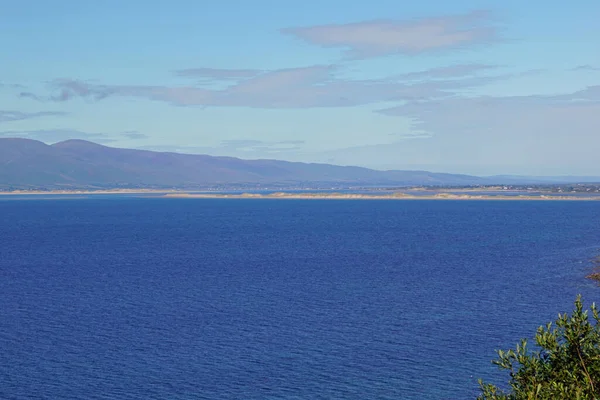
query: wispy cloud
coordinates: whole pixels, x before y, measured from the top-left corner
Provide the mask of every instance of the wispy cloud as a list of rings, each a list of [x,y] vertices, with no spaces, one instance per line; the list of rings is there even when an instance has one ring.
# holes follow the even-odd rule
[[[9,89],[24,89],[25,87],[24,85],[12,83],[4,83],[0,82],[0,89],[6,88]]]
[[[139,149],[194,154],[207,154],[219,156],[222,155],[231,155],[246,158],[274,157],[278,154],[297,152],[304,148],[305,141],[301,140],[267,141],[251,139],[222,140],[217,146],[192,146],[154,145],[138,146]]]
[[[31,119],[52,116],[63,116],[68,114],[64,112],[51,111],[31,112],[12,111],[4,110],[0,110],[0,122],[7,122]]]
[[[27,98],[39,101],[43,101],[48,100],[50,99],[43,96],[40,96],[33,93],[33,92],[22,91],[19,93],[19,97],[22,98]]]
[[[216,80],[237,80],[251,78],[263,73],[265,71],[252,69],[228,69],[206,68],[192,68],[188,69],[184,69],[175,71],[176,75],[181,77],[196,78]]]
[[[113,88],[103,85],[98,85],[92,86],[84,82],[68,79],[60,78],[51,83],[53,87],[58,89],[58,93],[46,97],[37,95],[31,92],[21,92],[19,96],[36,100],[61,102],[69,100],[75,97],[88,98],[86,99],[100,100],[116,93]]]
[[[78,80],[60,79],[52,82],[53,93],[48,96],[41,96],[34,94],[21,94],[42,101],[64,102],[76,98],[80,98],[91,101],[97,101],[113,96],[134,97],[166,102],[180,106],[282,108],[341,107],[364,105],[381,102],[398,102],[415,100],[436,99],[452,96],[457,91],[487,84],[510,76],[505,75],[487,76],[476,76],[477,72],[491,69],[491,66],[475,65],[463,65],[440,68],[392,77],[385,79],[359,80],[342,79],[337,76],[338,67],[330,65],[315,65],[313,66],[267,71],[253,77],[237,82],[226,88],[217,90],[194,86],[180,86],[176,87],[162,86],[102,85]],[[236,76],[235,71],[227,70],[227,75]]]
[[[500,67],[496,65],[480,64],[459,64],[457,65],[445,66],[402,74],[397,76],[398,79],[414,80],[431,79],[438,79],[457,78],[468,77],[483,72],[493,70]]]
[[[569,173],[587,175],[595,174],[592,160],[598,157],[598,132],[600,109],[600,87],[592,87],[581,91],[554,96],[470,97],[457,97],[427,102],[414,102],[384,110],[384,114],[404,117],[414,121],[410,131],[431,135],[425,140],[406,140],[389,143],[332,150],[322,154],[320,159],[340,164],[350,164],[359,159],[370,160],[367,165],[374,168],[415,169],[437,170],[479,174],[515,173],[536,175],[561,174]]]
[[[513,157],[519,160],[530,160],[534,165],[537,159],[550,163],[564,160],[575,164],[583,157],[592,157],[597,143],[598,116],[600,112],[600,86],[592,86],[573,93],[549,96],[534,95],[530,96],[488,97],[457,97],[425,102],[409,102],[403,105],[381,110],[383,114],[408,118],[413,121],[412,130],[433,134],[440,145],[437,152],[450,160],[453,149],[460,154],[460,145],[478,149],[477,153],[471,154],[472,161],[507,163],[502,157]]]
[[[150,137],[149,136],[143,133],[141,133],[137,131],[127,131],[121,133],[121,136],[125,137],[129,139],[136,140],[146,139]]]
[[[28,92],[21,92],[20,97],[29,98],[40,101],[65,102],[77,98],[93,101],[99,101],[111,96],[140,97],[152,100],[163,101],[178,105],[206,105],[212,97],[213,91],[190,86],[182,87],[150,86],[108,85],[94,84],[83,81],[70,79],[57,79],[50,84],[52,90],[57,93],[46,96]]]
[[[433,137],[432,133],[426,132],[415,131],[413,132],[406,132],[397,134],[395,133],[389,134],[396,140],[401,140],[422,139],[428,139]]]
[[[404,104],[380,110],[381,114],[403,117],[412,121],[411,132],[428,136],[427,140],[394,140],[398,138],[409,139],[405,134],[391,135],[392,143],[360,146],[327,151],[319,159],[342,164],[349,164],[358,159],[372,160],[369,166],[377,168],[415,168],[467,172],[480,174],[499,173],[562,174],[566,171],[576,171],[581,174],[591,174],[590,161],[597,158],[600,105],[600,84],[573,92],[553,95],[507,96],[456,96],[425,101],[409,101]]]
[[[81,139],[88,140],[100,143],[109,143],[117,141],[108,134],[100,133],[92,133],[69,129],[41,129],[39,130],[20,130],[0,131],[0,137],[6,137],[25,138],[39,140],[48,143],[52,143],[70,139]]]
[[[491,42],[498,38],[497,30],[491,24],[490,13],[483,11],[477,11],[466,14],[414,20],[380,20],[352,23],[289,28],[283,29],[282,32],[296,37],[312,44],[346,49],[349,57],[354,58],[365,58],[397,54],[413,54],[437,50],[454,48],[473,44]]]
[[[570,69],[573,71],[600,71],[600,67],[596,67],[591,65],[580,65]]]
[[[300,150],[303,146],[305,142],[301,140],[273,141],[269,142],[260,140],[226,140],[221,142],[219,149],[228,150],[249,152],[278,153],[294,151]]]

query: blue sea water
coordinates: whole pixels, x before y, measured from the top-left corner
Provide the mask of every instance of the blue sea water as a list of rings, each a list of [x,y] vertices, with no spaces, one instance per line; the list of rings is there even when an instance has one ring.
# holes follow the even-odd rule
[[[491,363],[496,349],[512,347],[522,337],[531,337],[538,326],[554,319],[559,311],[570,311],[576,294],[582,293],[587,304],[600,299],[600,288],[583,277],[590,271],[589,259],[600,252],[600,203],[549,201],[420,201],[161,199],[111,196],[99,198],[0,200],[0,399],[469,399],[478,395],[477,378],[507,381]]]

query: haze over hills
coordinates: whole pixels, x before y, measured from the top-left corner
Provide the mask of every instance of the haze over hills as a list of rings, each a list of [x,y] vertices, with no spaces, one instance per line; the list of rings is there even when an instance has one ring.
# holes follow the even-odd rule
[[[482,177],[421,171],[380,171],[367,168],[269,160],[245,160],[237,158],[113,148],[82,140],[70,140],[50,145],[30,139],[4,138],[0,140],[0,190],[36,188],[57,189],[102,188],[178,188],[187,189],[230,186],[303,186],[321,187],[362,185],[367,186],[389,185],[404,186],[427,185],[435,186],[452,185],[470,185],[502,183],[542,182],[542,179],[519,177]]]

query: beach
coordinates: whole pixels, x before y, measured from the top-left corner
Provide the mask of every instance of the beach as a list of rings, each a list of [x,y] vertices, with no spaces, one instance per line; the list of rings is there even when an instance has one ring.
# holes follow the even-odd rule
[[[391,194],[369,194],[347,193],[300,193],[278,192],[279,193],[265,194],[248,193],[238,194],[227,194],[217,193],[205,194],[183,193],[169,193],[162,196],[168,198],[205,199],[281,199],[324,200],[330,199],[331,200],[538,200],[542,201],[551,200],[584,201],[595,201],[600,200],[600,196],[578,196],[544,195],[480,195],[441,193],[430,195],[418,195],[408,194],[400,192]]]
[[[99,195],[144,195],[144,197],[176,198],[183,199],[274,199],[317,200],[497,200],[505,200],[510,201],[521,200],[544,201],[600,201],[600,195],[571,195],[549,194],[533,194],[525,192],[507,195],[497,190],[497,194],[487,193],[468,194],[467,189],[457,194],[455,189],[450,189],[455,193],[441,191],[436,193],[417,194],[411,189],[390,193],[319,192],[288,192],[282,191],[270,193],[253,193],[247,192],[243,193],[213,192],[209,193],[177,190],[140,189],[106,189],[102,190],[65,190],[31,191],[21,190],[0,192],[0,196],[42,196]]]

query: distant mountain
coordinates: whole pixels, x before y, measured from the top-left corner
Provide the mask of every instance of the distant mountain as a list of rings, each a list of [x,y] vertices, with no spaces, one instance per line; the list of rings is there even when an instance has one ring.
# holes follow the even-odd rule
[[[268,160],[246,160],[230,157],[221,157],[113,148],[81,140],[70,140],[50,145],[37,141],[25,139],[0,139],[0,187],[21,188],[36,187],[53,188],[126,187],[191,188],[215,186],[252,185],[305,185],[320,186],[343,185],[456,185],[483,183],[485,179],[472,176],[436,173],[421,171],[378,171],[365,168]]]
[[[467,185],[498,183],[498,180],[473,176],[419,171],[381,171],[358,167],[340,166],[325,164],[290,162],[273,160],[246,160],[230,157],[221,157],[113,148],[81,140],[70,140],[50,145],[35,140],[2,138],[0,142],[0,189],[35,188],[57,189],[96,188],[202,188],[220,186],[300,186],[323,187],[360,185],[364,186]]]

